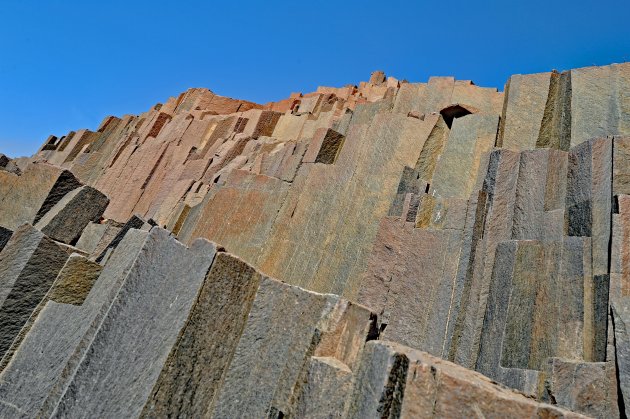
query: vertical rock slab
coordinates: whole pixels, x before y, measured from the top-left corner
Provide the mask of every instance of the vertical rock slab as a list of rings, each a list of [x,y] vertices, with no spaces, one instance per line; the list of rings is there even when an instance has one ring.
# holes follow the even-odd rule
[[[405,354],[393,350],[385,344],[377,341],[371,341],[366,343],[357,372],[354,379],[352,392],[347,404],[345,416],[351,418],[396,418],[401,416],[403,400],[409,365],[409,359]]]
[[[604,418],[619,417],[619,411],[617,401],[617,390],[614,365],[610,362],[589,363],[572,361],[552,357],[549,361],[548,371],[549,375],[545,384],[545,390],[547,394],[543,399],[568,409],[591,417]]]
[[[100,223],[89,222],[85,227],[82,232],[80,237],[76,244],[76,247],[87,252],[88,254],[92,254],[96,249],[100,242],[108,227],[107,223],[98,224]]]
[[[612,307],[614,334],[616,362],[620,401],[619,405],[625,409],[625,416],[630,416],[630,298],[624,297],[612,302]]]
[[[479,343],[495,260],[496,249],[500,242],[511,239],[516,197],[516,188],[519,170],[520,154],[509,150],[500,150],[492,153],[485,179],[477,214],[476,222],[479,227],[475,234],[480,238],[474,248],[474,256],[467,261],[472,264],[467,266],[461,305],[454,330],[450,359],[468,368],[474,368],[479,348]]]
[[[322,418],[342,418],[346,401],[352,386],[352,372],[345,364],[334,358],[328,357],[311,357],[306,378],[306,382],[300,391],[300,395],[292,413],[297,417]]]
[[[96,263],[88,260],[79,254],[73,253],[69,257],[52,285],[44,297],[33,311],[15,339],[0,361],[0,371],[6,366],[22,342],[48,301],[77,305],[81,305],[87,296],[97,278],[101,272],[102,267]]]
[[[571,122],[571,147],[593,138],[611,135],[630,135],[630,102],[628,98],[630,94],[630,63],[596,67],[587,67],[571,70],[572,93],[571,106],[572,117]]]
[[[309,356],[333,357],[353,369],[368,332],[370,313],[364,309],[350,304],[336,296],[314,293],[264,277],[260,285],[244,330],[225,376],[223,385],[216,399],[212,415],[216,417],[266,417],[272,412],[284,415],[291,410],[298,392],[307,374]]]
[[[34,224],[70,191],[81,186],[80,182],[68,171],[46,164],[29,164],[25,171],[20,175],[0,170],[0,223],[3,227],[15,230],[24,223]]]
[[[561,242],[511,241],[501,243],[498,248],[483,329],[476,369],[489,377],[503,381],[502,376],[504,372],[500,367],[543,371],[548,358],[555,357],[576,360],[584,359],[585,347],[590,343],[585,336],[585,305],[591,302],[585,299],[584,286],[590,278],[590,273],[584,266],[589,259],[589,240],[570,237]],[[562,306],[554,305],[560,298],[563,302]]]
[[[88,294],[81,307],[49,301],[43,308],[11,360],[3,372],[0,382],[0,415],[5,416],[35,417],[36,416],[49,417],[52,413],[100,325],[139,254],[145,244],[148,233],[133,229],[124,238]]]
[[[499,130],[499,137],[497,145],[503,148],[516,151],[534,149],[536,145],[544,115],[549,91],[551,73],[539,73],[528,75],[512,75],[508,81],[506,88],[503,113]]]
[[[613,196],[617,196],[623,194],[627,195],[630,194],[630,137],[615,136],[612,141],[613,141],[613,179],[612,192]]]
[[[105,240],[101,239],[101,241],[105,246],[102,251],[98,245],[95,250],[101,250],[101,251],[95,259],[99,263],[104,259],[107,254],[113,251],[123,239],[127,233],[131,229],[138,229],[142,228],[146,221],[137,215],[133,215],[121,228],[117,228],[107,229],[116,235],[110,240]],[[109,237],[105,234],[103,238],[109,238]]]
[[[471,114],[454,120],[448,139],[436,167],[431,186],[438,196],[445,198],[451,197],[464,199],[468,199],[473,190],[483,154],[489,152],[495,144],[497,128],[499,121],[498,115]]]
[[[603,138],[584,142],[570,150],[567,180],[567,188],[565,222],[568,236],[592,236],[593,256],[593,275],[606,275],[609,271],[608,251],[611,233],[612,201],[612,143],[610,139]]]
[[[69,244],[74,244],[80,238],[81,234],[88,223],[98,221],[109,203],[109,199],[103,194],[97,190],[89,186],[84,186],[74,190],[67,194],[44,215],[35,226],[50,237],[58,241]]]
[[[146,404],[142,413],[142,417],[208,417],[212,409],[215,397],[222,385],[225,373],[229,365],[246,323],[257,290],[262,278],[261,274],[235,256],[220,252],[213,263],[177,341],[172,350],[149,399]]]
[[[60,271],[64,265],[69,255],[52,240],[30,225],[23,225],[17,229],[3,250],[0,254],[0,356],[4,356],[14,340],[37,306],[45,296]]]
[[[571,145],[571,72],[566,72],[560,73],[553,71],[550,76],[549,92],[543,116],[541,123],[539,135],[536,143],[536,147],[547,148],[553,148],[567,151]]]
[[[185,321],[215,254],[215,246],[203,240],[193,243],[190,249],[179,243],[164,230],[155,227],[149,234],[146,247],[134,264],[81,362],[69,383],[55,411],[54,416],[91,417],[134,417],[140,414]]]
[[[454,291],[456,272],[456,264],[448,262],[457,260],[460,250],[461,232],[457,230],[441,230],[417,229],[407,223],[401,222],[391,217],[383,218],[368,264],[368,269],[361,283],[358,302],[378,313],[382,339],[394,341],[441,356],[445,350],[445,339],[447,325],[450,320],[452,297]]]
[[[501,386],[482,375],[452,363],[392,342],[371,341],[366,343],[359,368],[354,380],[353,390],[345,415],[350,418],[439,417],[540,417],[581,418],[585,416],[554,406],[537,402],[530,398]]]

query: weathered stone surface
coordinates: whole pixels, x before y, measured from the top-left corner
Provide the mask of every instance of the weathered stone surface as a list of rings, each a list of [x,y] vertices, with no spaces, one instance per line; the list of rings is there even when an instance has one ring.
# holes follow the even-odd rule
[[[468,199],[473,190],[483,154],[491,151],[495,144],[497,128],[499,121],[498,115],[478,115],[472,114],[454,120],[446,145],[437,164],[431,185],[431,187],[439,197]]]
[[[169,237],[165,230],[155,228],[148,235],[145,253],[141,253],[129,272],[82,361],[78,366],[55,410],[54,416],[106,416],[127,417],[139,415],[184,324],[188,313],[197,296],[199,288],[214,257],[215,247],[211,243],[201,240],[193,244],[189,249]],[[121,358],[133,353],[134,355],[124,367],[120,363]]]
[[[576,145],[593,138],[611,135],[630,135],[630,104],[627,99],[630,92],[630,64],[625,63],[599,67],[588,67],[571,70],[572,95],[571,100],[571,146]]]
[[[292,395],[306,371],[308,357],[312,355],[319,356],[333,356],[344,363],[350,368],[354,368],[368,331],[370,314],[367,310],[361,309],[363,321],[348,321],[346,313],[353,311],[348,304],[336,296],[309,292],[296,287],[288,286],[272,279],[266,278],[261,283],[242,335],[224,379],[224,383],[215,400],[213,416],[220,417],[244,416],[249,417],[261,417],[269,415],[273,411],[287,413],[292,406]]]
[[[14,230],[24,223],[34,224],[70,191],[81,186],[74,176],[69,172],[47,164],[30,164],[21,175],[0,171],[0,225]]]
[[[235,417],[562,416],[568,413],[536,402],[535,398],[588,415],[608,418],[626,410],[624,302],[630,293],[630,189],[628,185],[630,68],[628,64],[511,77],[504,93],[450,77],[433,77],[426,83],[408,83],[376,71],[368,82],[292,95],[285,100],[262,105],[218,96],[206,89],[191,89],[136,116],[106,117],[96,131],[82,130],[48,138],[36,156],[11,160],[0,156],[0,233],[1,264],[8,275],[19,278],[31,251],[8,251],[24,221],[35,225],[67,261],[61,273],[23,293],[28,311],[6,313],[0,328],[12,327],[0,377],[0,416],[146,416]],[[202,252],[199,237],[216,241],[225,250],[210,267],[213,251]],[[475,369],[533,399],[525,399],[462,367]],[[458,368],[414,349],[461,363]],[[380,338],[398,342],[391,344],[364,342]]]
[[[67,194],[44,215],[35,226],[37,228],[55,240],[70,244],[76,243],[85,227],[90,222],[98,221],[110,201],[106,196],[94,188],[87,186],[83,186],[72,191]]]
[[[219,252],[192,308],[176,344],[171,352],[151,395],[144,408],[142,415],[146,417],[207,417],[212,411],[216,394],[222,386],[225,372],[229,366],[235,349],[244,328],[262,276],[252,268],[237,258],[226,253]]]
[[[585,417],[551,405],[543,404],[500,386],[480,374],[424,353],[390,342],[367,342],[355,381],[351,399],[348,404],[347,417],[479,417]]]
[[[549,377],[545,383],[545,394],[544,398],[547,403],[552,403],[582,414],[593,417],[602,418],[619,417],[616,388],[615,369],[611,362],[585,363],[553,358],[549,362],[548,371]]]
[[[0,254],[0,356],[4,355],[24,325],[50,288],[69,255],[49,238],[29,225],[23,225],[17,229]]]
[[[630,300],[626,297],[617,300],[612,303],[612,309],[614,329],[615,349],[618,382],[620,402],[620,408],[625,409],[625,416],[630,415],[630,334],[628,328],[630,324]]]
[[[528,75],[512,75],[506,85],[506,94],[499,132],[498,146],[512,150],[522,150],[535,148],[543,119],[548,96],[551,73],[541,73]]]
[[[444,339],[448,322],[452,321],[451,300],[457,268],[456,262],[457,258],[448,255],[458,255],[461,232],[454,230],[449,231],[416,229],[411,225],[388,217],[382,221],[372,253],[366,274],[361,283],[358,302],[378,313],[382,339],[394,341],[441,356],[447,351]],[[421,265],[415,262],[422,259]]]
[[[108,223],[100,223],[88,222],[88,223],[83,230],[80,237],[75,246],[85,251],[89,254],[93,253],[96,249],[100,242],[108,227]]]
[[[147,242],[147,233],[131,229],[114,253],[81,306],[61,304],[50,301],[43,308],[8,365],[3,372],[0,382],[0,407],[2,416],[49,417],[53,412],[100,326],[120,288]]]
[[[102,267],[94,262],[89,261],[83,256],[73,253],[67,260],[49,290],[32,312],[28,319],[0,361],[0,370],[4,369],[22,342],[48,301],[53,301],[68,304],[81,305],[87,296],[96,280],[101,273]]]
[[[98,262],[102,261],[108,253],[115,249],[125,236],[130,229],[140,229],[145,225],[145,220],[140,217],[133,215],[122,227],[118,228],[115,227],[106,231],[116,235],[110,239],[106,233],[99,244],[102,243],[106,246],[102,250],[97,246],[96,250],[101,250],[101,253],[94,252],[96,256],[95,260]]]
[[[502,381],[503,368],[543,370],[548,358],[555,357],[576,360],[585,359],[585,347],[594,345],[591,336],[585,336],[585,304],[594,304],[584,296],[584,286],[590,279],[589,272],[584,269],[585,250],[588,251],[589,241],[577,238],[568,238],[562,242],[513,241],[501,243],[498,248],[485,318],[478,361],[476,369],[490,377]],[[561,307],[551,303],[561,298],[564,303]]]
[[[306,378],[306,382],[300,390],[297,403],[292,413],[297,417],[322,418],[338,418],[343,417],[345,403],[352,386],[352,373],[346,365],[335,358],[327,357],[311,357]]]

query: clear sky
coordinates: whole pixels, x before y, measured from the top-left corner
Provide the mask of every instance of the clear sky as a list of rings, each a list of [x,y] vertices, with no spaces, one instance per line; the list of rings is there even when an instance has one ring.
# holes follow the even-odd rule
[[[190,87],[207,87],[218,94],[260,102],[283,99],[293,91],[311,92],[319,85],[340,86],[366,80],[372,70],[380,69],[397,78],[424,82],[432,75],[450,75],[501,89],[510,75],[630,61],[630,0],[518,1],[360,1],[348,0],[326,1],[184,1],[0,0],[0,152],[13,156],[32,154],[49,134],[62,135],[72,129],[95,128],[106,115],[138,114]]]

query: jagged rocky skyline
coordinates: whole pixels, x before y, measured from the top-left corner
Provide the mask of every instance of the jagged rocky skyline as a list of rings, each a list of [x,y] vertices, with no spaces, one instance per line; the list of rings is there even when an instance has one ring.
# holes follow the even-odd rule
[[[626,321],[630,321],[628,238],[630,191],[630,63],[510,77],[503,92],[447,77],[433,77],[426,83],[407,83],[374,71],[368,82],[337,88],[325,87],[264,105],[218,96],[206,89],[191,89],[136,116],[106,117],[96,132],[81,130],[47,140],[32,158],[0,158],[0,278],[3,282],[0,391],[0,417],[112,417],[450,417],[480,415],[488,417],[622,417],[630,400],[630,363]]]

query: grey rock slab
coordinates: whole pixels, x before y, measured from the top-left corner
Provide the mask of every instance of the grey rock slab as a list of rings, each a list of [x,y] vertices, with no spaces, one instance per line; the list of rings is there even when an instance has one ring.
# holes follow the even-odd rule
[[[409,360],[407,356],[378,341],[368,341],[365,346],[359,366],[356,372],[351,393],[344,416],[350,418],[398,418],[401,414],[406,381],[409,364]]]
[[[0,364],[0,371],[3,370],[21,344],[24,338],[27,334],[41,311],[45,306],[48,301],[52,301],[69,304],[81,305],[101,272],[102,268],[99,264],[89,261],[83,256],[73,252],[66,261],[54,282],[37,306],[32,312],[29,318],[22,328],[10,347],[1,359]]]
[[[311,292],[268,278],[264,278],[259,288],[242,335],[229,368],[226,373],[222,388],[217,396],[212,416],[218,418],[241,417],[266,417],[272,412],[281,412],[285,415],[290,410],[296,386],[301,382],[308,358],[316,351],[317,339],[327,322],[326,318],[333,318],[341,298],[336,296]]]
[[[97,190],[89,186],[84,186],[74,190],[67,194],[44,215],[35,226],[50,237],[58,241],[69,244],[74,244],[78,240],[88,223],[98,221],[109,203],[109,199],[103,194]]]
[[[343,416],[345,403],[352,387],[352,371],[345,364],[334,358],[328,357],[311,357],[305,384],[301,389],[293,413],[294,417],[323,418],[339,418]]]
[[[58,274],[64,265],[69,255],[52,240],[31,226],[26,224],[17,229],[3,250],[0,254],[0,357],[4,355],[37,306],[45,296]]]
[[[54,417],[135,417],[140,414],[170,352],[177,339],[215,255],[215,246],[203,239],[193,243],[189,249],[171,237],[166,230],[155,228],[148,234],[147,243],[134,264],[64,393],[54,413]]]
[[[85,251],[89,254],[93,253],[95,250],[108,227],[108,224],[104,223],[102,224],[91,222],[89,222],[85,227],[82,232],[80,237],[76,244],[76,247]]]
[[[0,225],[10,229],[16,229],[24,223],[34,224],[68,192],[81,186],[80,182],[70,172],[48,164],[29,164],[24,172],[20,175],[0,170]]]
[[[142,413],[142,417],[207,417],[211,411],[215,397],[223,382],[223,377],[229,365],[244,328],[262,276],[253,268],[234,256],[220,251],[217,255],[192,308],[176,344],[171,352],[149,399],[146,404]]]
[[[630,416],[630,331],[629,327],[630,323],[630,299],[626,297],[618,299],[612,303],[612,308],[615,343],[615,351],[617,367],[618,384],[626,416]]]
[[[144,219],[134,214],[120,229],[116,231],[116,234],[96,258],[95,260],[100,263],[108,252],[112,249],[115,249],[130,229],[142,229],[146,223]]]
[[[49,417],[88,348],[90,343],[146,241],[147,233],[132,229],[112,256],[111,263],[105,267],[81,306],[62,304],[51,301],[45,305],[33,323],[28,333],[3,372],[0,381],[0,416],[33,417],[38,416]]]

